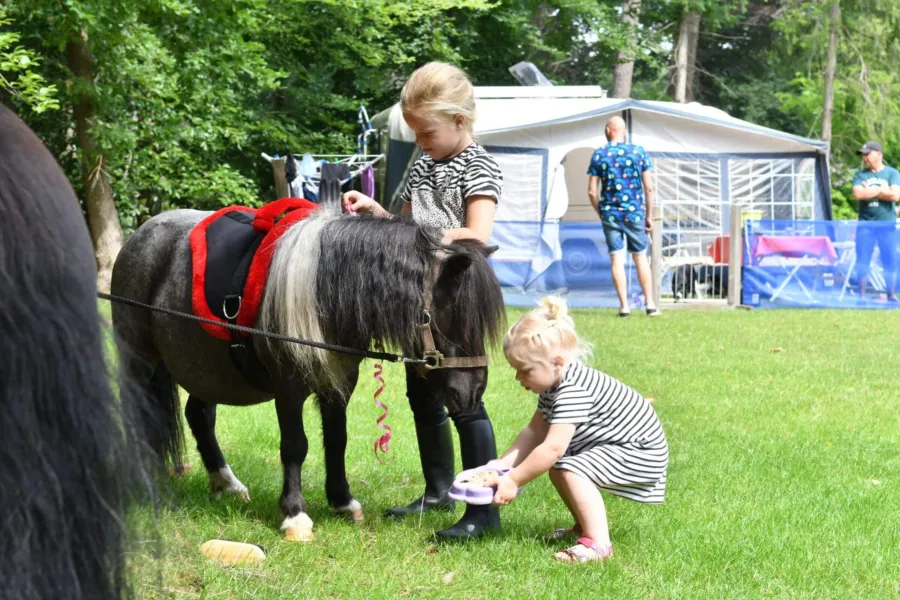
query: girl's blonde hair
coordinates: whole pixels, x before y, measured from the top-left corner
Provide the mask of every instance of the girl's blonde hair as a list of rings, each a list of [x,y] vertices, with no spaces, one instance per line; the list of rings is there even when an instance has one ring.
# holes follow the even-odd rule
[[[591,354],[591,346],[579,337],[575,329],[574,321],[568,314],[568,309],[564,300],[556,296],[548,296],[539,301],[539,307],[525,314],[507,332],[503,341],[503,350],[507,359],[520,362],[533,361],[537,357],[547,357],[558,352],[567,360],[581,359]]]
[[[431,120],[453,122],[458,114],[465,116],[466,127],[471,134],[476,116],[474,89],[467,75],[457,67],[442,62],[431,62],[416,70],[401,90],[401,109],[405,113],[424,110]]]

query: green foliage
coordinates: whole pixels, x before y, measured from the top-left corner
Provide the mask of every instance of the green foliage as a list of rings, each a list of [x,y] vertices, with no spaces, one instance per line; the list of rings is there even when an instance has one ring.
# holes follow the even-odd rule
[[[832,121],[832,179],[835,190],[845,188],[849,196],[849,182],[860,163],[856,151],[865,140],[874,139],[884,144],[886,162],[895,165],[900,158],[900,103],[900,78],[896,73],[896,66],[900,57],[900,24],[896,3],[883,0],[843,0],[841,4],[841,31],[834,91],[834,113]],[[825,56],[829,31],[828,4],[809,0],[791,0],[785,7],[784,16],[773,25],[783,36],[779,46],[783,61],[786,54],[795,70],[790,89],[777,95],[784,113],[794,115],[813,135],[821,129]]]
[[[833,218],[836,220],[853,220],[857,218],[858,214],[858,204],[852,195],[851,189],[851,185],[847,184],[839,188],[832,188]]]
[[[19,44],[21,35],[8,29],[15,22],[8,16],[6,6],[0,2],[0,90],[10,95],[15,102],[26,106],[36,113],[59,109],[59,102],[56,96],[58,91],[55,85],[47,84],[45,80],[36,70],[40,62],[40,57],[34,52]]]

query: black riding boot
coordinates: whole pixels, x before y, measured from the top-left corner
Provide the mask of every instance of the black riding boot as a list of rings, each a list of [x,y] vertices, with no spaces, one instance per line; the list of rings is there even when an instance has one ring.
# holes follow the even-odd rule
[[[460,441],[463,469],[466,470],[481,466],[497,457],[495,438],[491,422],[487,418],[461,423],[456,426]],[[482,506],[467,504],[465,512],[460,521],[450,528],[437,532],[436,537],[443,540],[476,538],[481,536],[490,530],[498,530],[500,526],[500,518],[498,508],[492,505]]]
[[[456,505],[447,495],[454,479],[454,461],[452,433],[449,419],[437,426],[424,425],[416,422],[416,432],[422,468],[425,481],[424,495],[407,506],[388,509],[384,516],[399,518],[431,510],[439,509],[452,511]]]

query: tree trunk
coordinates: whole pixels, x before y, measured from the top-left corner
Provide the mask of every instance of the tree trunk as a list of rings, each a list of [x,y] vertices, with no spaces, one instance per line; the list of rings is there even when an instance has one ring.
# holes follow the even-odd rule
[[[98,290],[109,291],[113,263],[123,243],[123,235],[107,174],[105,160],[92,136],[91,124],[94,114],[94,106],[91,91],[93,87],[93,58],[88,47],[86,33],[82,31],[71,36],[67,44],[67,61],[70,69],[79,80],[78,85],[82,86],[74,107],[74,115],[82,166],[82,175],[85,194],[84,200],[98,268]]]
[[[674,98],[675,102],[684,103],[693,101],[693,81],[695,73],[696,50],[698,41],[701,15],[699,11],[687,11],[683,17],[679,29],[679,33],[674,53],[675,69],[675,75]]]
[[[689,31],[688,48],[685,102],[693,102],[698,95],[696,71],[697,62],[696,60],[701,20],[701,13],[692,11],[689,15]]]
[[[824,81],[824,100],[823,105],[822,140],[830,142],[832,137],[832,119],[834,104],[834,85],[840,29],[841,14],[839,0],[833,0],[830,7],[830,31]]]
[[[611,96],[617,98],[630,98],[631,90],[635,58],[635,48],[632,41],[635,37],[641,5],[641,0],[624,0],[621,20],[628,32],[628,44],[619,51],[614,69]]]

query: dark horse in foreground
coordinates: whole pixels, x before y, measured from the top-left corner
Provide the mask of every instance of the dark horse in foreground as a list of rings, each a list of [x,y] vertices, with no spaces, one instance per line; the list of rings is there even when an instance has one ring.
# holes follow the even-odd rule
[[[428,323],[438,350],[448,357],[484,356],[486,339],[495,341],[506,318],[500,288],[486,257],[490,251],[480,243],[468,241],[442,245],[440,230],[418,226],[408,220],[326,215],[322,212],[290,226],[276,244],[256,325],[265,330],[299,338],[364,349],[378,343],[411,357],[423,356],[422,325]],[[136,355],[121,366],[155,393],[158,422],[169,424],[164,430],[147,433],[157,452],[177,460],[180,440],[176,383],[189,392],[184,414],[210,478],[210,493],[233,493],[247,498],[248,490],[226,463],[215,434],[217,404],[244,406],[270,401],[274,395],[252,386],[230,360],[228,342],[210,336],[197,323],[127,305],[113,305],[113,318],[117,336]],[[286,540],[308,541],[314,536],[301,491],[301,469],[308,450],[302,415],[303,404],[313,392],[318,398],[323,426],[327,500],[334,510],[362,520],[362,509],[350,491],[345,471],[347,401],[357,382],[360,358],[308,347],[254,338],[255,350],[273,380],[284,479],[280,503]],[[155,306],[192,312],[192,259],[189,233],[208,213],[178,209],[158,216],[145,223],[122,248],[113,271],[112,293]],[[434,395],[450,407],[473,401],[486,382],[486,368],[432,369],[425,378]],[[430,281],[436,253],[444,256],[432,288],[433,300],[425,306],[425,282]]]
[[[113,393],[104,353],[104,338],[96,296],[97,271],[90,236],[73,189],[47,149],[28,127],[4,106],[0,105],[0,597],[20,600],[57,599],[109,599],[122,597],[127,592],[124,551],[126,544],[125,512],[129,477],[136,473],[120,402]]]

